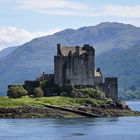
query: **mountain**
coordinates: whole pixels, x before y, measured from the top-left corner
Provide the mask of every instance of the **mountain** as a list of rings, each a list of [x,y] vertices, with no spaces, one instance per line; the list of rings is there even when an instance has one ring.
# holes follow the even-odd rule
[[[135,63],[135,53],[133,53],[134,57],[130,57],[128,52],[132,52],[133,48],[139,48],[138,44],[140,43],[140,28],[130,25],[119,23],[114,23],[106,22],[95,26],[83,27],[76,30],[72,29],[67,29],[63,31],[56,33],[52,35],[37,38],[20,46],[15,50],[6,56],[0,59],[0,88],[1,92],[5,90],[8,84],[12,84],[21,83],[27,79],[34,79],[43,72],[48,73],[53,73],[53,57],[56,53],[56,44],[61,43],[62,45],[71,46],[87,44],[87,43],[93,45],[95,48],[97,57],[96,60],[97,66],[101,67],[104,74],[107,75],[119,76],[121,85],[120,86],[122,89],[124,83],[123,79],[127,79],[129,74],[125,74],[128,72],[125,65],[131,65],[129,71],[136,69],[140,72],[140,67],[136,65],[139,63],[138,58]],[[131,83],[135,78],[140,76],[140,74],[136,75],[132,73],[131,78],[127,82],[129,86],[127,88],[135,83]],[[124,62],[129,59],[129,63]],[[138,47],[133,47],[136,46]]]
[[[10,47],[6,48],[1,51],[0,52],[0,59],[6,56],[11,53],[18,48],[16,47]]]

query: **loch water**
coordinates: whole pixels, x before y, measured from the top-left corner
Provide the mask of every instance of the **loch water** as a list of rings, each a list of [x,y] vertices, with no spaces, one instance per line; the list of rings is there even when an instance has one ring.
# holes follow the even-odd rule
[[[0,119],[0,140],[140,140],[140,117],[111,117],[109,118],[93,118],[71,119]],[[140,111],[140,101],[130,101],[126,103],[132,108],[132,109]]]

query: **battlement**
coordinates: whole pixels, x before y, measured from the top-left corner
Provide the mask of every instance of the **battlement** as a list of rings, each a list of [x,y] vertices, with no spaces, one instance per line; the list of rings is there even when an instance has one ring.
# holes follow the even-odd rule
[[[94,54],[95,51],[93,47],[87,44],[86,43],[83,47],[77,46],[73,47],[69,46],[61,46],[61,44],[57,44],[57,56],[63,56],[78,55],[83,55],[81,54],[89,53],[89,52]]]

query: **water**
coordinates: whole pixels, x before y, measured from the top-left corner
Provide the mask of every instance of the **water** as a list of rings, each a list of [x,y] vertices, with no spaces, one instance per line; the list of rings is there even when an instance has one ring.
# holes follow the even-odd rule
[[[128,101],[127,103],[131,108],[131,109],[136,111],[140,111],[140,101]]]
[[[114,117],[110,118],[94,118],[72,119],[1,119],[0,122],[0,140],[79,140],[131,140],[140,140],[140,117]],[[129,105],[130,103],[131,108],[134,108],[135,110],[140,109],[139,106],[140,106],[140,102],[128,102]]]

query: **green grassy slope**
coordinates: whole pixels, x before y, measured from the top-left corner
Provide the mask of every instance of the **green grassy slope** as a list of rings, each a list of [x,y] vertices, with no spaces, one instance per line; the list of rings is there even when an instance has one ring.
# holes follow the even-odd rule
[[[98,100],[90,98],[75,98],[59,96],[51,97],[32,98],[31,98],[27,96],[25,97],[23,97],[18,99],[14,99],[6,97],[0,97],[0,108],[5,107],[24,107],[28,106],[39,107],[44,106],[40,103],[50,104],[48,105],[66,106],[73,106],[77,107],[85,104],[88,103],[95,105],[106,104],[112,101],[111,99]]]

